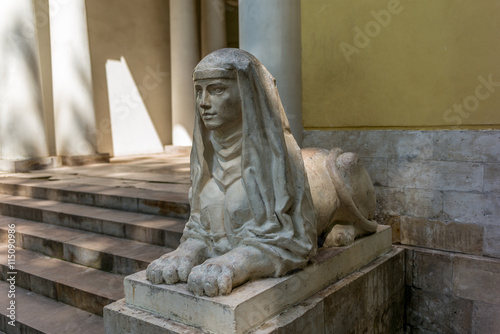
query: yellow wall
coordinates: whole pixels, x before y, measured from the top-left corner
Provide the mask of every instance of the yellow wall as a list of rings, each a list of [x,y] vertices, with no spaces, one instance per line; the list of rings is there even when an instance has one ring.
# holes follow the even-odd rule
[[[500,128],[500,0],[469,1],[465,0],[302,0],[303,90],[303,118],[305,128],[455,128]],[[368,27],[368,39],[363,40],[361,32],[365,33]],[[382,24],[376,20],[374,13],[379,13]],[[482,83],[490,79],[494,82],[493,86]]]

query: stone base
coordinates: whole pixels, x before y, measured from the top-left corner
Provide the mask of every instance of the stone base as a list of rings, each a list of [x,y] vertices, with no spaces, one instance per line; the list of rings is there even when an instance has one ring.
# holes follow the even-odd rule
[[[81,156],[61,156],[63,166],[79,166],[100,163],[109,163],[110,159],[110,157],[108,153],[105,153],[101,154]]]
[[[39,170],[51,168],[60,167],[61,165],[61,161],[60,157],[47,157],[45,158],[36,158],[21,160],[8,160],[0,159],[0,171],[16,173],[25,173],[34,170]]]
[[[164,151],[166,154],[173,155],[189,155],[191,151],[192,147],[193,146],[181,146],[168,145],[164,146]]]
[[[253,281],[235,289],[230,295],[212,298],[196,296],[189,292],[186,284],[166,285],[152,285],[145,279],[145,270],[125,278],[125,293],[127,307],[133,307],[147,311],[157,315],[211,332],[220,333],[245,333],[259,326],[287,309],[291,306],[303,301],[320,290],[364,266],[391,249],[391,231],[389,227],[381,225],[375,234],[356,240],[352,245],[345,247],[334,247],[326,249],[320,249],[312,264],[293,274],[280,278],[272,278]],[[107,319],[107,333],[125,333],[123,328],[116,328],[110,322],[113,317]],[[112,306],[108,306],[108,313],[117,311]]]
[[[405,300],[404,285],[404,250],[395,248],[374,261],[297,304],[290,307],[258,327],[247,331],[247,333],[261,334],[276,333],[284,334],[307,333],[323,334],[328,333],[403,333],[404,307]],[[126,334],[143,333],[154,334],[177,333],[207,333],[208,331],[186,325],[140,309],[127,304],[124,299],[107,306],[104,311],[105,333],[110,334]],[[218,319],[211,319],[215,324]]]

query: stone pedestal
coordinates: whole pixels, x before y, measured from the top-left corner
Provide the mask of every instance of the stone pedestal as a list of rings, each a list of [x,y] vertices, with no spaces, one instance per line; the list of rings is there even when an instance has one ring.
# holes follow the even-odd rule
[[[62,163],[61,157],[47,157],[45,158],[33,158],[20,160],[16,160],[0,159],[0,171],[6,172],[19,173],[25,173],[34,170],[39,170],[51,168],[61,167]]]
[[[377,233],[358,240],[352,246],[324,249],[320,249],[312,264],[301,270],[281,278],[272,278],[253,281],[237,288],[228,296],[210,298],[196,296],[189,292],[186,284],[166,285],[152,285],[145,279],[145,271],[129,276],[125,279],[125,299],[106,307],[105,312],[105,326],[107,334],[122,333],[131,333],[131,329],[140,324],[141,328],[148,328],[148,333],[180,333],[189,325],[193,331],[200,329],[207,332],[223,333],[247,333],[270,321],[275,317],[303,302],[329,285],[354,272],[391,250],[391,229],[386,226],[379,226]],[[385,289],[388,282],[381,281],[378,288]]]

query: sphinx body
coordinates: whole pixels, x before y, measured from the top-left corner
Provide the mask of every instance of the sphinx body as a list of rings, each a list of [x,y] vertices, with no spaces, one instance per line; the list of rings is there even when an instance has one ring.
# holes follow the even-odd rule
[[[187,223],[178,249],[152,262],[147,270],[147,278],[154,283],[167,283],[188,282],[189,289],[196,294],[212,296],[227,294],[235,287],[250,279],[273,276],[278,277],[305,266],[315,254],[318,246],[340,246],[350,244],[358,236],[375,232],[377,224],[370,220],[375,208],[375,196],[372,184],[357,156],[340,150],[300,149],[292,136],[279,96],[274,78],[255,57],[239,49],[221,49],[205,57],[196,67],[193,75],[196,93],[196,111],[191,162],[190,218]]]

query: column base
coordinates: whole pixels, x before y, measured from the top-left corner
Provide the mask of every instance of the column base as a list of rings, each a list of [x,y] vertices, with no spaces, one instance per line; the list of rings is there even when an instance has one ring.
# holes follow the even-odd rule
[[[80,156],[61,156],[62,165],[67,166],[79,166],[92,164],[103,163],[109,163],[110,159],[110,157],[108,153],[103,153],[101,154],[90,155]]]
[[[126,328],[121,328],[124,322],[116,317],[128,315],[130,323],[136,318],[143,322],[152,321],[157,328],[150,333],[182,333],[161,326],[161,317],[172,326],[178,323],[211,332],[223,334],[246,333],[260,326],[279,314],[312,296],[329,285],[354,272],[391,250],[391,229],[387,226],[380,225],[377,232],[371,235],[357,240],[350,246],[320,249],[310,265],[299,271],[284,277],[263,279],[249,282],[237,288],[228,296],[215,297],[195,296],[187,288],[187,284],[164,285],[154,285],[147,281],[144,271],[126,277],[124,282],[126,303],[108,305],[105,309],[105,319],[106,333],[111,334],[128,332]],[[381,281],[381,286],[389,283]]]
[[[10,172],[15,173],[26,173],[35,170],[40,170],[59,167],[61,166],[61,157],[46,157],[44,158],[33,158],[22,160],[14,160],[0,159],[0,171]]]

